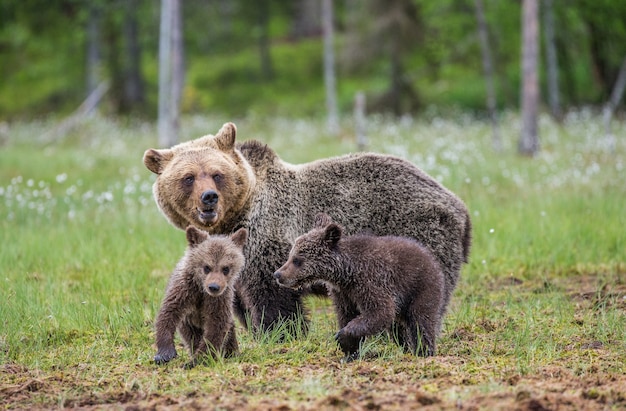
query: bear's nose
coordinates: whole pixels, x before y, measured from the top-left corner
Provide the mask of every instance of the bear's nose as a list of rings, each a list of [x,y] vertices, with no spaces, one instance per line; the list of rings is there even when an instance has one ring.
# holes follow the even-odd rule
[[[208,290],[212,293],[216,293],[220,291],[220,287],[219,285],[215,283],[212,283],[207,286]]]
[[[280,271],[276,271],[273,275],[276,280],[280,280],[282,276],[282,273]]]
[[[207,190],[201,194],[201,200],[203,204],[208,206],[213,205],[215,205],[218,201],[218,193],[213,190]]]

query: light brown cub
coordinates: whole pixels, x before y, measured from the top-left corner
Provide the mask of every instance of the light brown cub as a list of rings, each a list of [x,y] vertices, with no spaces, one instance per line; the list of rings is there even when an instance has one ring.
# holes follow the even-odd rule
[[[217,235],[211,236],[191,225],[186,231],[188,247],[184,255],[177,265],[169,281],[164,299],[155,323],[157,352],[153,360],[158,364],[166,363],[177,356],[174,341],[175,330],[179,332],[192,357],[192,361],[185,365],[189,368],[195,366],[202,358],[203,354],[230,356],[237,353],[238,349],[232,310],[234,295],[234,284],[245,263],[243,252],[243,248],[247,238],[247,230],[242,228],[229,236]]]

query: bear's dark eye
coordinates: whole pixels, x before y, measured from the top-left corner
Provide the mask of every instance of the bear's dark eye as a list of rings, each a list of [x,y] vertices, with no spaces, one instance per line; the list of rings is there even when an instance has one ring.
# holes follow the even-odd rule
[[[211,271],[211,267],[207,265],[206,264],[203,268],[203,270],[205,274],[209,274]]]
[[[223,179],[223,175],[221,174],[215,174],[214,176],[213,174],[213,179],[215,182],[216,183],[220,183]]]
[[[302,260],[298,257],[294,257],[293,260],[293,265],[298,268],[301,267],[302,264]]]
[[[184,185],[189,186],[193,185],[194,181],[195,181],[195,177],[192,175],[188,175],[184,177],[182,181]]]
[[[222,268],[222,272],[224,275],[228,275],[230,272],[230,267],[226,266]]]

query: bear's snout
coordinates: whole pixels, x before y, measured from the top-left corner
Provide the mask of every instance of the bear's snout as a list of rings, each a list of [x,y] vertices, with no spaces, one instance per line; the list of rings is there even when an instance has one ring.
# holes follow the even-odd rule
[[[280,286],[290,288],[294,288],[296,283],[295,279],[289,272],[285,274],[286,273],[280,270],[282,269],[278,269],[273,275],[277,282]]]
[[[219,197],[218,193],[216,191],[212,190],[206,190],[208,191],[204,191],[201,195],[201,199],[202,203],[206,206],[212,206],[216,204],[217,204]]]
[[[221,290],[221,288],[219,284],[215,283],[209,283],[206,287],[209,294],[215,295],[219,295]]]

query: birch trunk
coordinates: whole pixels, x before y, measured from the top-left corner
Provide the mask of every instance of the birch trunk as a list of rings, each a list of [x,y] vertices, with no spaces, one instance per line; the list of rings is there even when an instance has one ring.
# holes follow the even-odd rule
[[[90,3],[89,8],[89,14],[87,24],[87,53],[86,70],[87,74],[86,81],[86,94],[88,98],[97,88],[100,81],[101,51],[100,25],[101,21],[101,12],[98,6]],[[96,109],[95,105],[92,110]]]
[[[520,154],[533,157],[539,151],[538,130],[538,113],[539,97],[538,74],[538,45],[539,33],[538,10],[538,0],[523,0],[522,9],[522,57],[521,108],[521,133],[518,146],[518,150]]]
[[[183,81],[182,38],[182,21],[180,5],[180,0],[161,0],[161,14],[159,48],[159,94],[158,125],[159,143],[161,147],[170,147],[178,142],[180,103],[182,93]]]
[[[620,68],[620,70],[609,100],[604,107],[603,114],[606,139],[607,140],[610,151],[613,152],[615,148],[615,138],[611,130],[611,122],[614,111],[622,99],[626,85],[626,57],[625,57]]]
[[[173,145],[175,140],[173,137],[174,132],[170,117],[171,105],[171,97],[170,99],[172,76],[171,55],[172,44],[171,40],[172,32],[172,5],[174,0],[161,0],[160,34],[159,43],[159,84],[158,107],[158,134],[160,147],[169,147]]]
[[[326,92],[327,120],[328,131],[333,135],[337,135],[339,131],[339,118],[337,105],[336,82],[335,74],[334,51],[333,9],[333,0],[322,0],[322,18],[324,37],[324,76]]]

